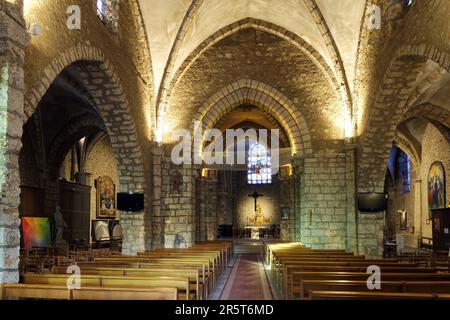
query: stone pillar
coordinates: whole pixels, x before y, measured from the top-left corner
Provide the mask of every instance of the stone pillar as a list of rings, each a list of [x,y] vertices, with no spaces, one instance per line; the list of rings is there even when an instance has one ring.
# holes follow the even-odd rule
[[[355,168],[356,164],[355,159],[355,146],[349,145],[346,149],[346,180],[347,202],[346,212],[347,216],[346,221],[346,240],[345,249],[352,252],[357,253],[358,251],[356,226],[357,226],[356,190],[355,176],[356,172]]]
[[[120,212],[120,222],[122,229],[122,254],[124,255],[135,256],[139,252],[145,251],[145,229],[144,212]]]
[[[162,194],[162,164],[163,148],[159,146],[155,145],[152,149],[152,160],[153,168],[152,179],[153,177],[152,190],[153,195],[152,200],[152,232],[153,248],[156,249],[160,248],[164,248],[163,226],[164,218],[162,212],[161,200]]]
[[[172,146],[166,145],[162,154],[161,191],[160,199],[161,207],[161,236],[162,242],[161,246],[163,246],[165,237],[169,235],[176,235],[175,247],[190,247],[195,241],[196,219],[196,180],[198,176],[198,168],[191,164],[179,165],[175,165],[171,158],[171,150]]]
[[[217,216],[218,216],[217,207],[217,179],[215,175],[211,172],[207,177],[202,177],[198,179],[199,187],[198,185],[197,204],[197,210],[200,218],[196,221],[200,224],[197,228],[200,232],[197,238],[202,241],[209,240],[215,240],[216,238],[218,221]]]
[[[295,227],[296,207],[298,202],[298,198],[297,189],[298,189],[296,171],[298,169],[292,169],[292,172],[279,172],[280,190],[279,196],[280,198],[280,212],[281,216],[280,227],[280,238],[283,240],[295,240]],[[283,219],[283,215],[282,208],[289,208],[289,215],[288,219]]]
[[[23,18],[23,5],[21,1],[9,2],[1,0],[0,5],[0,283],[13,283],[18,282],[19,278],[18,270],[20,250],[20,222],[18,213],[20,188],[19,166],[18,161],[21,144],[22,129],[24,116],[23,112],[24,98],[24,85],[23,66],[25,58],[25,49],[29,41]]]
[[[322,248],[345,249],[346,245],[347,209],[346,172],[346,155],[342,153],[336,154],[322,154],[311,157],[305,158],[304,165],[304,173],[301,174],[300,190],[301,194],[301,214],[297,218],[297,228],[296,233],[300,235],[300,241],[306,245],[315,248]]]
[[[422,219],[422,185],[422,179],[418,179],[413,182],[414,184],[414,233],[419,240],[422,236]]]

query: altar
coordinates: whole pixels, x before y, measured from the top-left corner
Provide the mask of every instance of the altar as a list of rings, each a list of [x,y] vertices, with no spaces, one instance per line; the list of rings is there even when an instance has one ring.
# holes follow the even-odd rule
[[[270,234],[270,227],[268,226],[248,226],[244,228],[246,229],[246,235],[249,231],[250,235],[250,238],[256,240],[260,240],[262,236],[263,237]]]
[[[247,226],[245,227],[245,231],[246,237],[250,232],[250,238],[256,240],[260,240],[261,238],[270,234],[270,227],[271,219],[265,216],[262,212],[261,206],[257,202],[257,198],[264,196],[259,194],[255,191],[250,197],[254,198],[255,203],[254,214],[253,216],[247,218]]]

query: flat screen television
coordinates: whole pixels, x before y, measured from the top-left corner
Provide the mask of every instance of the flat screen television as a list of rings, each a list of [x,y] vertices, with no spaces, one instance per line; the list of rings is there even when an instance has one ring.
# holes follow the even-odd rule
[[[358,196],[358,210],[361,212],[376,212],[385,211],[387,208],[387,195],[383,193],[359,193]]]
[[[119,211],[132,212],[137,212],[144,211],[144,194],[142,193],[118,193],[117,196],[117,208]]]

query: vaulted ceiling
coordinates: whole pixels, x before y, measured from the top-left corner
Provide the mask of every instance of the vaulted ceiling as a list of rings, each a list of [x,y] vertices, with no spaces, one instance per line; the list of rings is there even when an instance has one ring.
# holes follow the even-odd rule
[[[355,64],[362,19],[367,0],[341,0],[337,1],[327,0],[217,0],[139,0],[149,40],[153,66],[155,95],[157,95],[164,78],[169,81],[191,52],[197,48],[202,42],[222,28],[248,17],[265,21],[281,27],[300,37],[315,49],[327,63],[333,72],[337,72],[335,66],[336,52],[333,52],[333,41],[342,62],[349,85],[351,88],[355,74]],[[311,13],[311,7],[319,8],[320,13]],[[164,76],[165,70],[170,72]]]

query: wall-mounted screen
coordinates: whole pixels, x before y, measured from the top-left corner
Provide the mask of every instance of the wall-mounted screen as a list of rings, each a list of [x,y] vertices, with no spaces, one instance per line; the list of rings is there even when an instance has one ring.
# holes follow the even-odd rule
[[[361,212],[378,212],[385,211],[387,208],[387,195],[383,193],[359,193],[358,196],[358,210]]]
[[[144,194],[142,193],[118,193],[117,196],[117,207],[119,211],[133,212],[137,212],[144,211]]]

